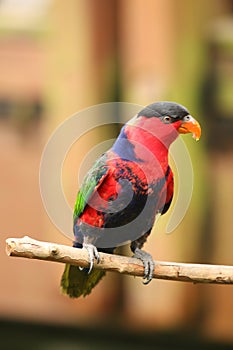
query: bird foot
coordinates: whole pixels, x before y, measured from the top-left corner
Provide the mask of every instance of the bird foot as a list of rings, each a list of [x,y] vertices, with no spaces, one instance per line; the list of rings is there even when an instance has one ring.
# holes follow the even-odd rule
[[[138,248],[136,248],[134,252],[134,253],[133,257],[139,259],[143,262],[144,270],[144,274],[143,281],[144,279],[143,284],[147,284],[152,280],[153,276],[154,269],[155,265],[154,261],[151,255],[148,253]]]
[[[92,270],[94,265],[94,261],[96,258],[97,265],[100,261],[100,257],[99,253],[97,249],[93,244],[83,243],[83,249],[86,249],[88,253],[89,257],[90,265],[88,272],[89,275]]]

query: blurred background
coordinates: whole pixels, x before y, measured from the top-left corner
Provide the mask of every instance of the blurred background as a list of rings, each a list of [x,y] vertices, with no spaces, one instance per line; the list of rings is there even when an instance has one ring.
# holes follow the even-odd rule
[[[210,348],[215,346],[230,348],[233,344],[233,286],[198,285],[154,280],[149,286],[143,286],[140,279],[111,273],[98,285],[92,294],[84,299],[70,300],[60,294],[59,284],[64,265],[6,257],[5,238],[29,235],[36,239],[71,245],[71,241],[62,235],[49,220],[41,201],[38,176],[42,152],[50,135],[59,124],[74,113],[95,104],[114,101],[127,102],[143,105],[159,100],[173,100],[185,105],[202,124],[203,135],[198,145],[189,137],[184,137],[193,162],[195,178],[194,189],[191,205],[185,218],[172,235],[166,235],[160,225],[149,239],[147,248],[157,260],[227,264],[233,264],[233,217],[232,213],[233,181],[233,0],[228,0],[70,0],[0,0],[0,211],[1,215],[0,276],[0,337],[5,349],[65,349],[132,348],[151,345],[155,348]],[[77,188],[77,173],[81,160],[94,144],[112,137],[113,129],[107,128],[95,132],[82,140],[82,147],[76,147],[67,157],[63,171],[64,190],[71,206],[75,203]]]

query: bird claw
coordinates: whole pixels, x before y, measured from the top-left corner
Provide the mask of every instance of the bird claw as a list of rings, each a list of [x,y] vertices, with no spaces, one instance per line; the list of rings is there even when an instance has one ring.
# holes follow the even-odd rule
[[[92,270],[94,265],[94,261],[96,258],[97,265],[100,261],[100,256],[98,251],[96,247],[92,244],[83,243],[83,248],[87,250],[89,258],[90,264],[88,272],[89,275]]]
[[[153,259],[151,255],[148,253],[138,248],[136,248],[133,257],[139,259],[143,262],[144,269],[144,273],[143,282],[145,285],[149,284],[153,277],[154,270],[155,264]]]

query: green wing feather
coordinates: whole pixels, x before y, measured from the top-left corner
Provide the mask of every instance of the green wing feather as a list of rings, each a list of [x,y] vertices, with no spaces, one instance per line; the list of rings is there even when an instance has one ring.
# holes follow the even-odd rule
[[[84,296],[88,295],[105,274],[105,272],[100,270],[93,269],[89,275],[85,270],[82,270],[77,266],[66,264],[61,280],[61,287],[62,293],[66,294],[72,298],[77,298],[82,295]],[[74,209],[74,221],[80,216],[84,209],[89,198],[97,189],[103,181],[107,175],[109,170],[108,166],[106,164],[106,154],[104,154],[94,165],[87,174],[79,191],[77,197]]]
[[[107,158],[106,154],[103,154],[97,161],[89,171],[85,177],[82,185],[77,195],[76,201],[74,209],[74,220],[82,213],[90,196],[94,193],[101,184],[107,175],[109,170],[109,168],[106,163],[106,158]]]

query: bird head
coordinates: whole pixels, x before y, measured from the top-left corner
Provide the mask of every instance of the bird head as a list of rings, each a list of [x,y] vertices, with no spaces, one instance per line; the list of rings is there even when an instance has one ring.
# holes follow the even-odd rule
[[[173,102],[168,102],[164,101],[151,104],[142,109],[136,116],[129,124],[134,125],[140,127],[148,132],[153,133],[157,137],[163,142],[169,145],[171,143],[176,139],[179,134],[192,133],[194,139],[199,141],[201,134],[201,129],[200,125],[194,117],[192,117],[187,109],[183,106],[177,103]]]

